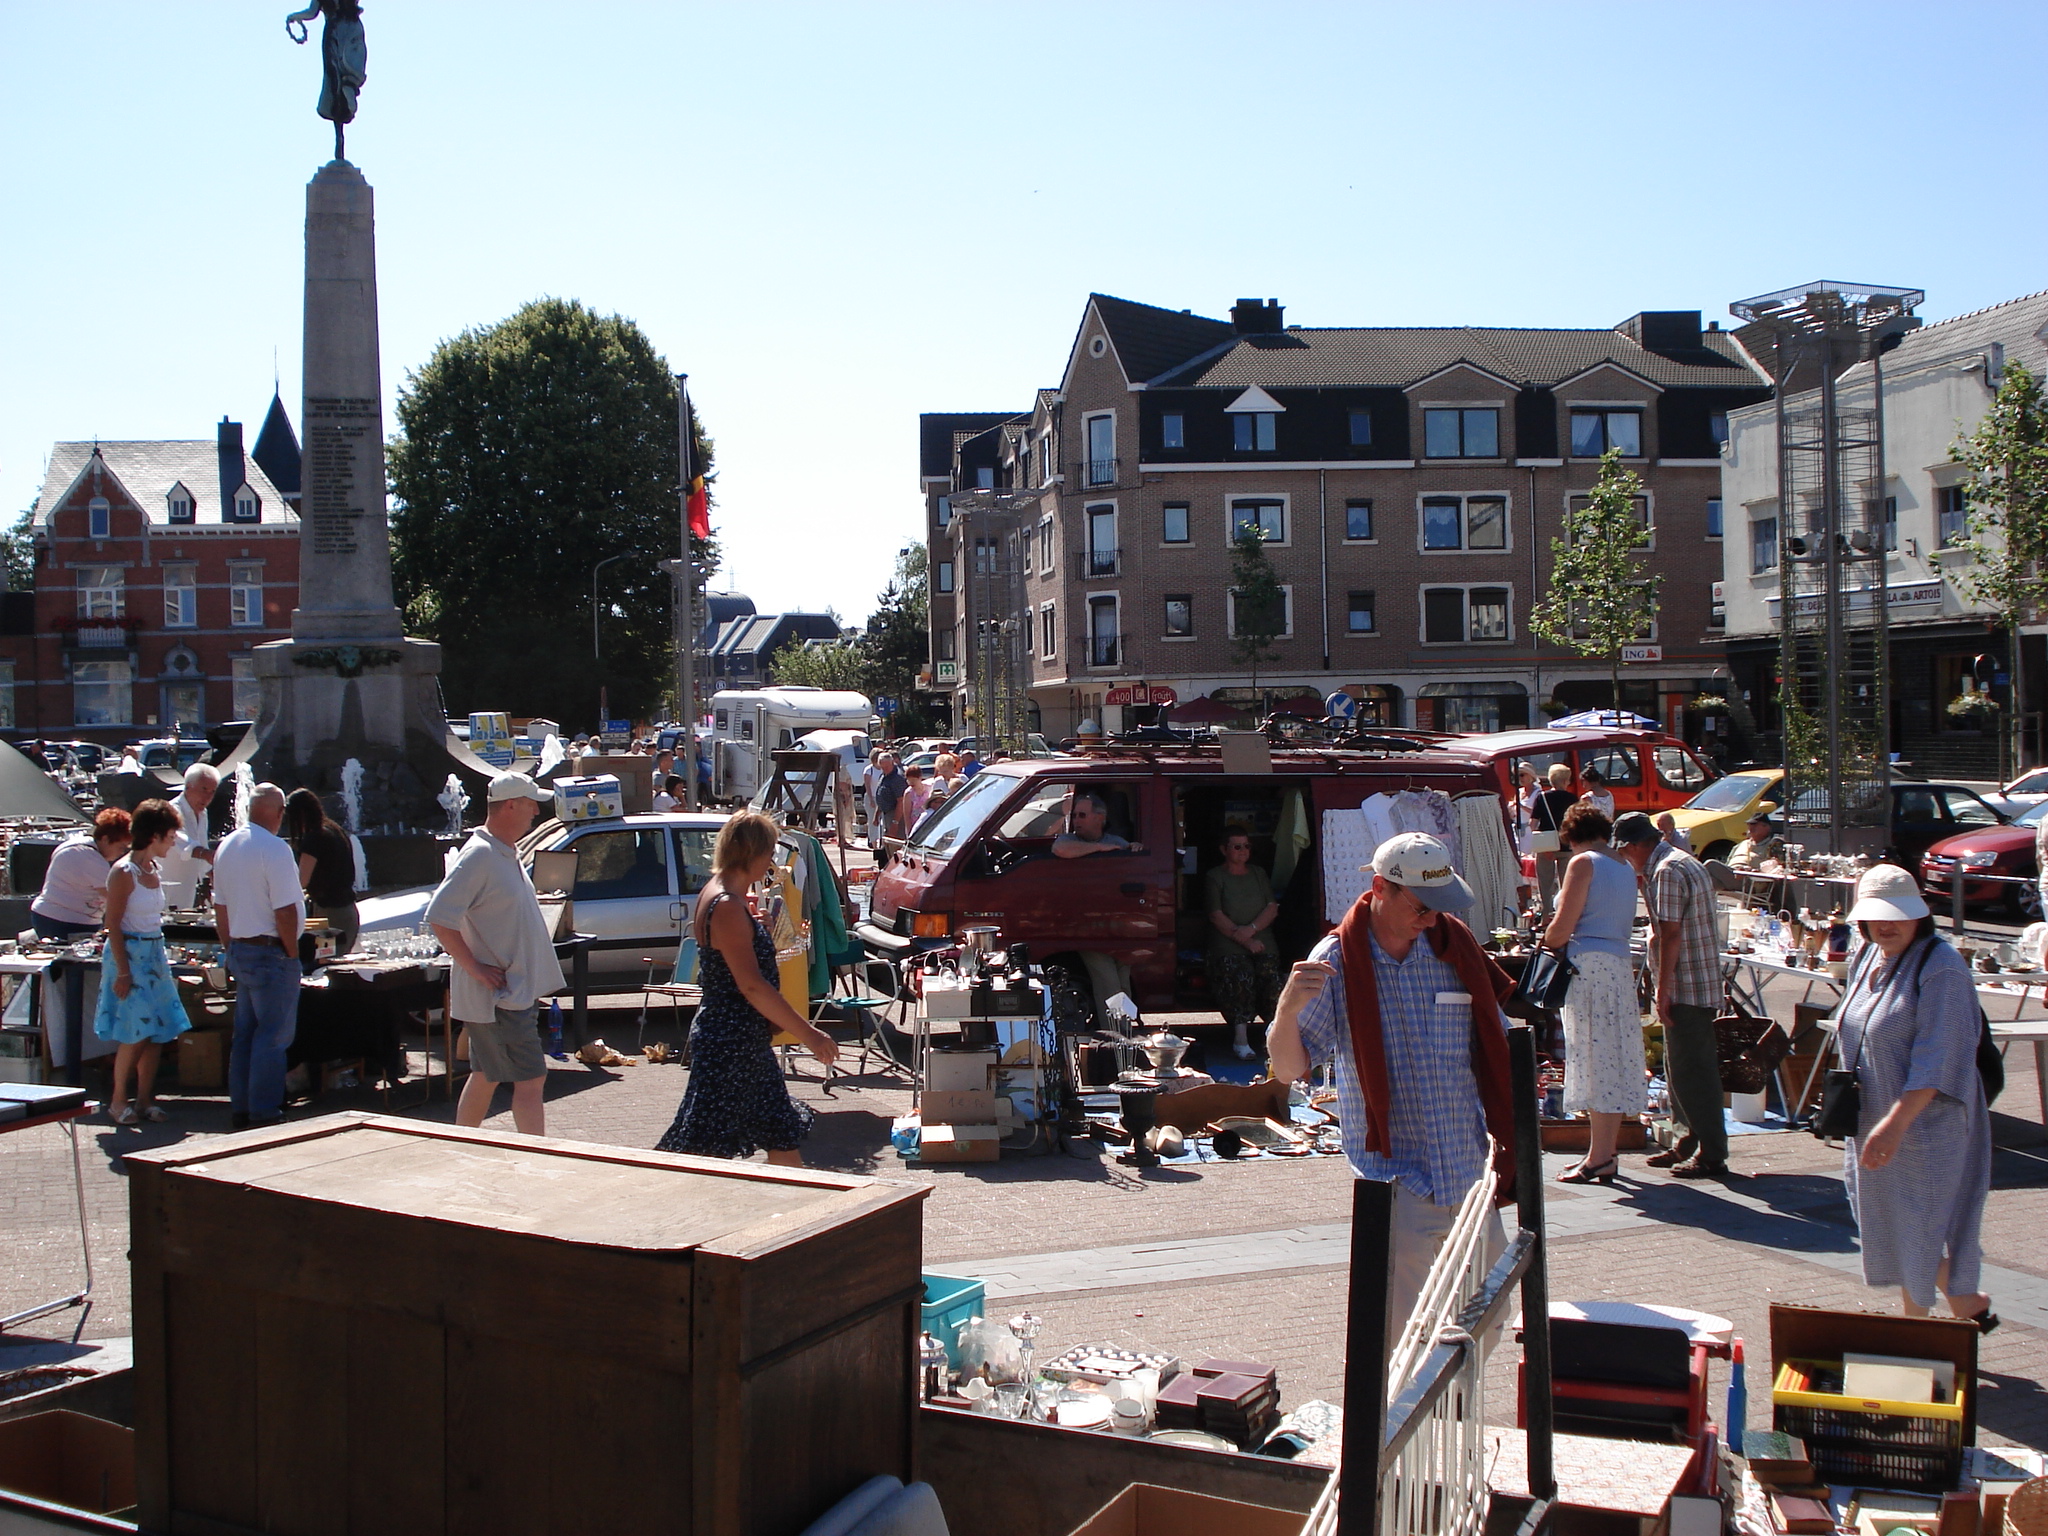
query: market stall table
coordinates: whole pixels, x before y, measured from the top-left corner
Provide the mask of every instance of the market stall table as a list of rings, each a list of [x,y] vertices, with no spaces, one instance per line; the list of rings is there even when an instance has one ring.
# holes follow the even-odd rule
[[[75,1096],[65,1095],[53,1098],[51,1102],[60,1107],[38,1108],[31,1102],[28,1113],[21,1118],[0,1120],[0,1134],[9,1134],[47,1125],[60,1126],[70,1140],[85,1282],[83,1289],[0,1318],[0,1334],[20,1323],[71,1307],[87,1306],[94,1288],[87,1209],[77,1126],[79,1120],[99,1107],[80,1092]],[[21,1102],[5,1100],[6,1089],[12,1085],[0,1085],[0,1102]]]

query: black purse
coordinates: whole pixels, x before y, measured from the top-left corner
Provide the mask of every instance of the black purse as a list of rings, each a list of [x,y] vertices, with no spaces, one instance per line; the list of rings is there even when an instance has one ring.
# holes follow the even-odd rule
[[[1808,1116],[1807,1127],[1816,1137],[1825,1140],[1843,1140],[1857,1135],[1860,1123],[1860,1089],[1854,1063],[1841,1068],[1829,1069],[1824,1076],[1820,1100]],[[1866,947],[1857,971],[1851,979],[1837,1014],[1838,1021],[1843,1017],[1868,966],[1869,953],[1876,948],[1875,944]],[[1859,1032],[1858,1056],[1863,1038]]]
[[[1510,996],[1510,1003],[1519,1002],[1530,1008],[1553,1012],[1562,1006],[1572,980],[1579,974],[1565,954],[1540,947],[1529,956]]]

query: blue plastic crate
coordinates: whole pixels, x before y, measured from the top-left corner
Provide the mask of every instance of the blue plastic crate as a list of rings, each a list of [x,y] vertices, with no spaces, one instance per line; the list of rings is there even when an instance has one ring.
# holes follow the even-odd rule
[[[985,1295],[984,1283],[975,1279],[925,1272],[922,1277],[924,1290],[922,1313],[922,1329],[934,1336],[944,1345],[950,1365],[957,1370],[959,1364],[956,1335],[960,1327],[975,1316],[983,1314]]]

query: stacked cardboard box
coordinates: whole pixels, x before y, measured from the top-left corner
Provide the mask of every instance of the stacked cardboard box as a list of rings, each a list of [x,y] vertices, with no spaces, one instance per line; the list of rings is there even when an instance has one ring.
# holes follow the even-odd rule
[[[919,1158],[926,1162],[987,1162],[1000,1160],[1000,1104],[991,1084],[999,1053],[992,1049],[931,1052],[928,1062],[926,1087],[919,1102],[920,1126]]]
[[[474,712],[469,715],[470,750],[496,768],[509,768],[514,760],[514,748],[507,714],[502,712]]]

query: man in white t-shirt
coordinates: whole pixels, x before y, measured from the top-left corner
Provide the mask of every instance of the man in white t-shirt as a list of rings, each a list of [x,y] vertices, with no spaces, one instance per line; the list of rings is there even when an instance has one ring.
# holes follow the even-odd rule
[[[276,833],[283,820],[285,796],[279,785],[258,784],[250,803],[250,824],[227,836],[215,852],[213,898],[216,920],[237,995],[228,1084],[235,1130],[280,1124],[283,1120],[286,1053],[294,1037],[301,976],[297,947],[305,916],[305,901],[292,848]]]
[[[218,791],[219,772],[210,765],[195,763],[186,769],[184,792],[171,803],[180,816],[182,830],[170,853],[161,862],[161,880],[167,906],[178,909],[190,908],[195,900],[198,881],[205,874],[213,858],[207,812]]]

